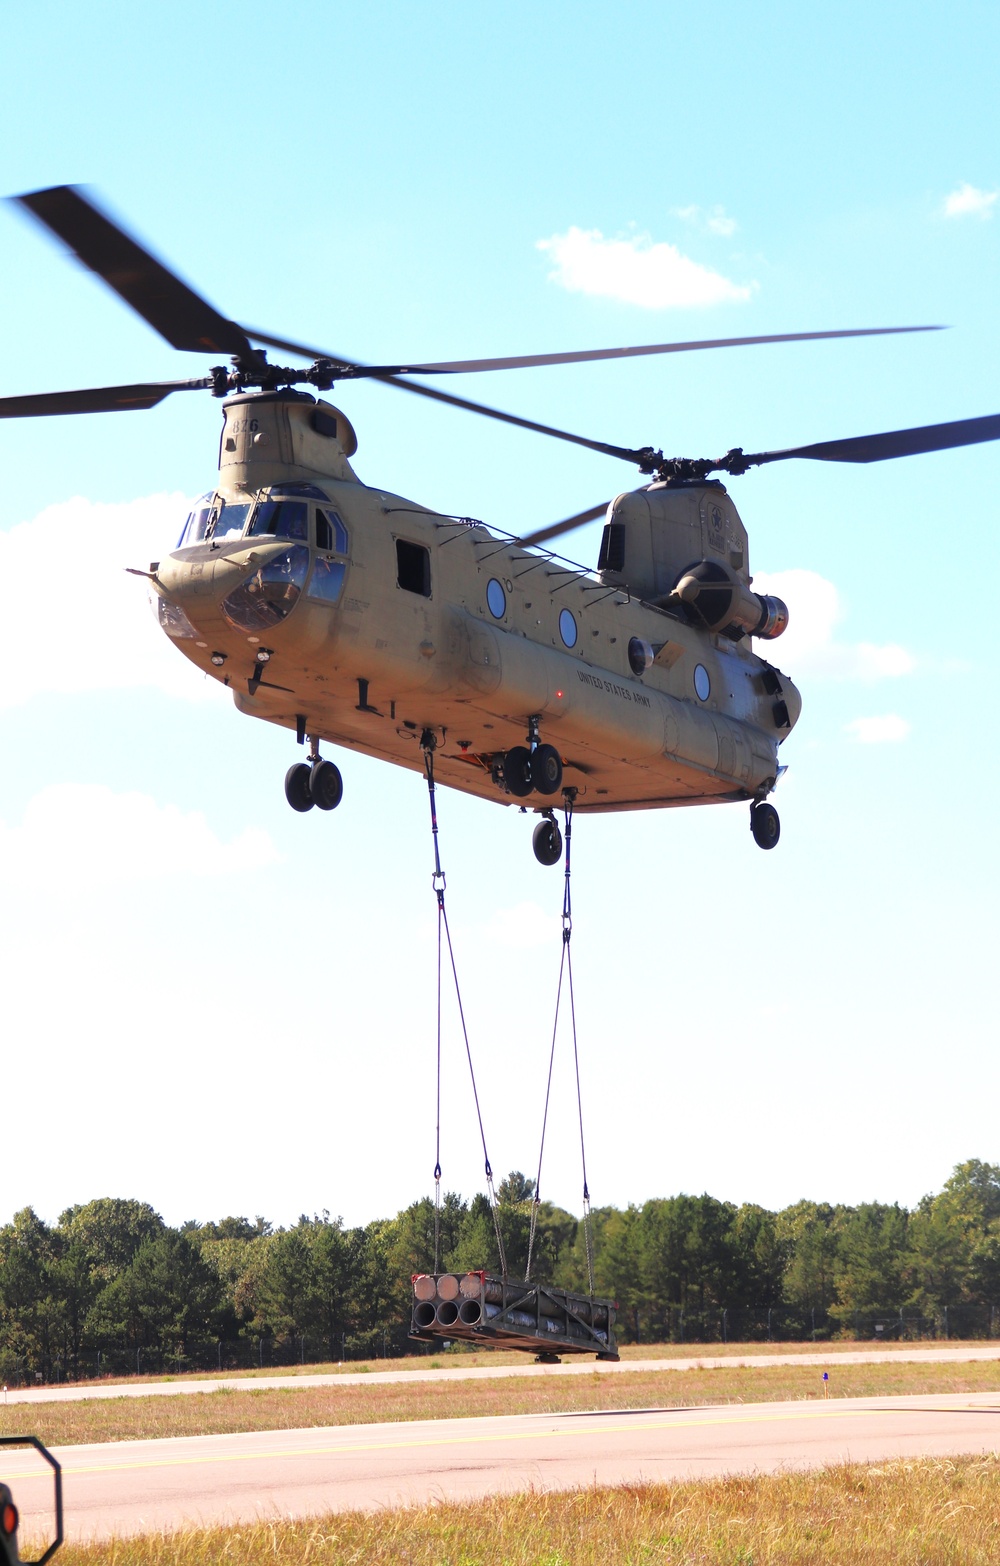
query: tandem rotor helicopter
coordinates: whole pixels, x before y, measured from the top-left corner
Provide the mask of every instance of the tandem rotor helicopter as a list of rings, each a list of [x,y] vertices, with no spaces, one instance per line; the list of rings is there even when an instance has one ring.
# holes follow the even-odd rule
[[[628,449],[530,421],[406,379],[412,375],[449,375],[724,347],[929,330],[925,327],[830,331],[439,363],[364,365],[229,322],[73,187],[64,185],[14,198],[176,349],[230,357],[199,378],[1,398],[0,418],[152,408],[173,392],[200,389],[223,401],[217,478],[185,521],[178,547],[146,570],[162,630],[195,665],[230,688],[239,711],[291,729],[310,758],[289,767],[284,790],[294,810],[333,810],[343,797],[341,771],[319,752],[323,741],[419,771],[431,751],[440,781],[489,800],[524,802],[541,816],[532,837],[536,858],[554,865],[563,849],[551,802],[561,793],[582,812],[748,802],[753,839],[767,850],[779,841],[779,817],[768,799],[783,771],[777,752],[799,716],[802,701],[792,681],[752,645],[779,637],[789,620],[783,601],[753,592],[746,530],[718,474],[741,475],[754,466],[794,458],[863,463],[1000,439],[1000,415],[751,454],[735,448],[716,460],[669,458],[651,447]],[[647,484],[521,539],[469,519],[447,516],[361,481],[350,464],[358,443],[347,416],[317,394],[362,376],[633,463]],[[596,572],[557,556],[542,545],[607,512]],[[304,369],[269,364],[266,348],[311,361]]]

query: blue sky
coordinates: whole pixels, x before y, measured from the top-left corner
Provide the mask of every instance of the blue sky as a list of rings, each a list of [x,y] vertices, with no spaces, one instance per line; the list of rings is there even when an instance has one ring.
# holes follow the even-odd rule
[[[995,412],[1000,165],[995,80],[1000,24],[994,5],[530,5],[199,5],[39,4],[7,16],[0,191],[84,181],[163,257],[233,319],[371,361],[461,357],[838,327],[944,323],[941,334],[756,349],[465,378],[468,396],[602,439],[692,455],[772,447]],[[30,1201],[45,1215],[100,1193],[144,1196],[170,1219],[261,1211],[280,1221],[324,1206],[358,1223],[427,1191],[433,1158],[433,907],[425,798],[415,777],[348,755],[345,802],[333,817],[294,817],[281,794],[290,738],[244,718],[165,644],[126,565],[142,565],[175,539],[187,499],[213,484],[218,408],[192,395],[147,413],[0,424],[5,627],[0,922],[10,1124],[0,1217]],[[783,841],[762,856],[738,807],[580,821],[575,838],[578,998],[593,1199],[623,1203],[686,1188],[777,1206],[799,1198],[914,1200],[969,1155],[996,1160],[996,766],[992,560],[1000,447],[986,446],[870,467],[785,463],[732,481],[758,575],[785,592],[793,624],[776,651],[805,696],[778,797]],[[441,817],[450,906],[495,1168],[534,1166],[559,949],[560,874],[535,865],[523,817],[443,791]],[[518,533],[575,512],[639,481],[626,466],[367,384],[334,394],[357,427],[362,479]],[[3,393],[201,373],[9,207],[3,231]],[[448,1034],[445,1182],[470,1194],[481,1176],[457,1036]],[[545,1193],[577,1208],[579,1184],[564,1043]],[[596,558],[598,523],[565,544],[576,559]]]

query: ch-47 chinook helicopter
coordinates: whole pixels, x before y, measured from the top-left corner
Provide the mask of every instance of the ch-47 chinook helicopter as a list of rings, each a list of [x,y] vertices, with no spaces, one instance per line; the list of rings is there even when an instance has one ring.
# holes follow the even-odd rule
[[[753,592],[746,529],[716,473],[739,475],[756,465],[795,458],[864,463],[1000,438],[1000,415],[752,454],[734,448],[717,460],[670,459],[651,447],[628,449],[529,421],[405,379],[409,376],[488,371],[722,347],[934,329],[925,327],[818,332],[442,363],[368,366],[229,322],[73,187],[55,187],[16,198],[175,348],[231,357],[201,378],[0,398],[0,418],[151,408],[176,390],[204,389],[224,401],[217,481],[186,519],[178,546],[147,571],[162,629],[193,663],[231,688],[238,710],[291,729],[310,754],[285,775],[287,801],[297,810],[332,810],[343,797],[341,773],[318,749],[322,740],[418,770],[431,750],[439,780],[485,799],[527,801],[540,815],[533,846],[542,863],[556,863],[563,847],[551,804],[561,792],[585,812],[741,801],[749,804],[753,838],[764,849],[777,844],[780,822],[768,798],[782,772],[777,751],[799,717],[801,697],[789,678],[753,647],[780,636],[789,619],[782,601]],[[633,463],[650,481],[643,487],[521,539],[433,510],[360,481],[350,463],[358,442],[346,414],[313,394],[364,376]],[[596,573],[558,557],[541,545],[607,511]],[[278,367],[257,344],[312,361],[307,368]]]

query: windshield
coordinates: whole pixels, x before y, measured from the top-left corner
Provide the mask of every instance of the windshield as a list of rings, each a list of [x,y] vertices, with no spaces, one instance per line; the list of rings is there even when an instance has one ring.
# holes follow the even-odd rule
[[[214,540],[242,535],[252,507],[250,503],[242,503],[223,503],[218,513],[211,535]]]
[[[308,537],[308,508],[303,501],[277,500],[265,500],[260,503],[254,515],[250,531],[251,536],[265,535],[307,541]]]
[[[199,499],[188,516],[177,547],[198,543],[204,539],[209,520],[212,514],[212,494],[206,494]]]

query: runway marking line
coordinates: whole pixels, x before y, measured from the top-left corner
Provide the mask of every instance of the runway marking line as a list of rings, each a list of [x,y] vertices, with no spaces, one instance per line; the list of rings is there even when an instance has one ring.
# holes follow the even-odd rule
[[[408,1450],[455,1445],[490,1444],[542,1439],[548,1437],[592,1434],[584,1426],[553,1429],[426,1438],[413,1440],[361,1442],[347,1445],[285,1449],[278,1451],[241,1451],[78,1467],[63,1465],[64,1477],[221,1463],[349,1455],[371,1451]],[[906,1408],[818,1409],[792,1413],[652,1421],[645,1424],[629,1424],[627,1431],[701,1428],[712,1426],[850,1418],[897,1412],[903,1413],[922,1412],[967,1413],[972,1405],[961,1408],[923,1409]],[[28,1478],[51,1479],[48,1473],[18,1476],[19,1483]]]

